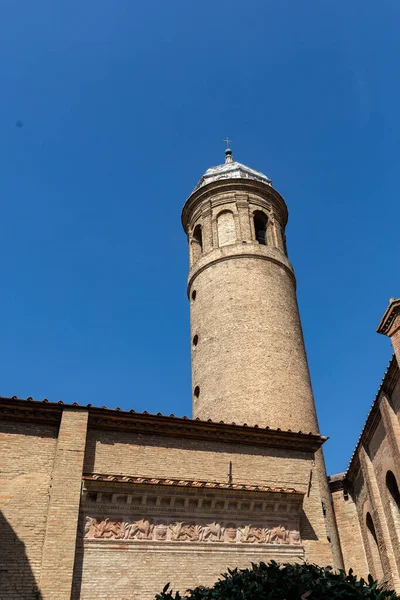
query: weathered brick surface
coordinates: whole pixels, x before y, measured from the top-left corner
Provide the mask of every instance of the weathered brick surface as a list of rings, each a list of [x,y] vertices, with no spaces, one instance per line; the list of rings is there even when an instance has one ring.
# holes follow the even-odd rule
[[[182,220],[190,245],[199,226],[203,232],[203,252],[191,253],[188,292],[190,302],[192,353],[193,416],[201,418],[295,430],[319,432],[296,295],[296,284],[293,268],[288,259],[284,242],[284,231],[287,220],[287,209],[283,198],[271,186],[250,180],[237,182],[217,179],[211,184],[197,190],[190,196],[183,209]],[[318,519],[324,504],[326,514],[318,534],[318,542],[328,546],[319,556],[338,567],[342,567],[342,560],[323,458],[321,451],[317,457],[312,486],[318,489],[318,508],[307,496],[305,503],[307,518]],[[267,224],[264,244],[257,241],[254,217],[260,213]]]
[[[55,453],[57,428],[39,423],[23,423],[3,420],[0,424],[0,594],[1,600],[17,600],[32,599],[40,577],[43,545],[45,534],[50,482]]]
[[[218,579],[220,573],[225,572],[228,567],[248,567],[252,561],[268,560],[268,556],[259,551],[247,552],[233,552],[213,547],[206,551],[198,552],[186,549],[157,552],[145,550],[128,552],[123,549],[110,550],[98,548],[85,550],[81,596],[81,600],[105,599],[110,600],[153,600],[156,593],[161,591],[167,582],[171,582],[172,587],[183,592],[188,588],[198,585],[210,585]],[[276,559],[286,561],[288,557],[277,550]],[[296,561],[301,562],[300,556]],[[292,561],[297,559],[291,556]]]
[[[343,488],[332,493],[333,504],[339,535],[341,549],[343,557],[344,567],[347,570],[351,569],[360,576],[366,578],[369,572],[357,512],[356,506],[351,495],[348,492],[345,500]]]
[[[308,560],[328,564],[333,562],[331,545],[327,538],[326,519],[323,514],[321,492],[319,481],[318,460],[316,466],[313,454],[291,450],[267,448],[191,440],[164,438],[160,436],[148,436],[125,432],[89,430],[84,472],[113,473],[129,475],[139,474],[148,477],[180,477],[188,479],[199,479],[211,481],[227,481],[229,463],[232,463],[233,482],[261,485],[292,487],[305,493],[301,532]]]
[[[49,506],[44,547],[43,552],[40,588],[44,600],[70,600],[74,565],[78,518],[79,514],[80,496],[88,414],[85,410],[73,410],[66,408],[63,412],[58,439],[51,484]]]
[[[349,489],[349,498],[345,502],[342,491],[333,493],[334,506],[346,569],[352,567],[358,574],[363,576],[370,571],[373,576],[382,580],[390,587],[400,591],[400,511],[387,486],[387,476],[390,471],[399,483],[400,479],[400,467],[399,382],[392,386],[398,375],[398,368],[396,364],[390,366],[363,431],[360,443],[352,460],[346,484]],[[373,522],[373,530],[367,523],[369,517]],[[392,389],[391,396],[386,390]]]
[[[313,454],[293,450],[229,444],[227,443],[185,439],[139,434],[121,431],[89,429],[88,434],[84,468],[84,472],[109,473],[132,475],[136,474],[151,477],[178,477],[211,481],[227,481],[230,460],[232,464],[233,481],[237,483],[250,483],[270,485],[275,482],[306,491]]]

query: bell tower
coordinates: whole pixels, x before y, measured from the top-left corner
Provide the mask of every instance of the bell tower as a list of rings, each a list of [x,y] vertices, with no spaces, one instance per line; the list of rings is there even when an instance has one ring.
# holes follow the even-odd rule
[[[207,170],[184,205],[181,221],[188,237],[190,260],[188,295],[190,303],[192,371],[193,417],[212,420],[317,433],[318,426],[297,302],[295,273],[286,253],[285,231],[288,215],[286,203],[265,175],[233,160],[231,149],[227,147],[225,163]]]

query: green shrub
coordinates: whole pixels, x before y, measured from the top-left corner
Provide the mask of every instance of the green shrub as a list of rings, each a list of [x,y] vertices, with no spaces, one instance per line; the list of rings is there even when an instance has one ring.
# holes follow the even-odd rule
[[[252,564],[251,568],[241,570],[237,569],[229,570],[210,588],[201,586],[191,590],[187,590],[186,595],[181,596],[179,592],[172,592],[168,583],[162,593],[156,595],[156,600],[281,600],[285,600],[356,599],[391,600],[400,599],[394,592],[385,590],[369,575],[367,582],[354,576],[351,569],[348,574],[341,570],[337,572],[330,567],[321,567],[310,564],[291,564],[279,565],[274,560],[269,563]]]

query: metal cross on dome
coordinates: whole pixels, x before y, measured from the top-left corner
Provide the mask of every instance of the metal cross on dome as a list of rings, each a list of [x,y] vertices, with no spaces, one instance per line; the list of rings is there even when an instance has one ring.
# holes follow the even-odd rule
[[[227,149],[230,149],[230,146],[231,140],[229,140],[228,136],[227,138],[223,140],[227,145]]]

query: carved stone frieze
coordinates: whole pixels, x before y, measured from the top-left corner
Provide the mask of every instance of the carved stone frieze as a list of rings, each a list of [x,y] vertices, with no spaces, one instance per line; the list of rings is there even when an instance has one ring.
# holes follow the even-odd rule
[[[231,544],[258,544],[301,545],[300,531],[280,524],[267,523],[249,523],[214,520],[203,521],[170,519],[155,519],[143,517],[132,518],[128,520],[123,518],[103,518],[86,516],[83,533],[86,540],[122,540],[135,542],[144,541],[195,542],[204,543],[215,542]]]

